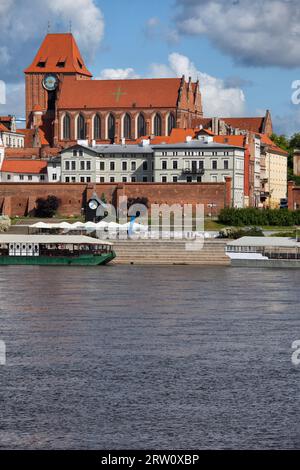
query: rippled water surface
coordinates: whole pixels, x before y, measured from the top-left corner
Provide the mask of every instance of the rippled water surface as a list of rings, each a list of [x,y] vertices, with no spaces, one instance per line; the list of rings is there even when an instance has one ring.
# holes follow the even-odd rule
[[[300,270],[251,270],[235,268],[106,266],[98,268],[9,267],[0,267],[0,339],[7,343],[7,364],[0,367],[0,447],[15,449],[125,449],[294,448],[300,448],[300,367],[291,365],[292,342],[300,338],[299,284]]]

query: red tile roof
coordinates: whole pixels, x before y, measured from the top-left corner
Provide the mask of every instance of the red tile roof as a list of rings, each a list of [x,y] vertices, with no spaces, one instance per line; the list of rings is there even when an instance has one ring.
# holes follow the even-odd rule
[[[6,148],[5,151],[5,157],[10,159],[29,158],[35,157],[39,157],[40,149],[38,148]]]
[[[203,128],[207,128],[212,126],[212,118],[208,118],[200,117],[192,120],[192,127],[198,127],[198,129],[201,125]]]
[[[181,79],[177,78],[166,78],[164,79],[139,79],[117,80],[87,80],[69,81],[63,83],[59,99],[58,107],[61,109],[96,109],[106,108],[110,109],[117,108],[154,108],[159,107],[176,108]]]
[[[45,173],[47,169],[47,162],[39,160],[4,160],[2,166],[1,171],[6,173],[31,174],[38,174]]]
[[[237,146],[240,147],[245,147],[246,144],[245,139],[246,141],[245,136],[241,135],[234,136],[228,135],[217,135],[219,136],[214,136],[214,142],[219,143]]]
[[[198,130],[199,135],[200,133],[204,133],[211,136],[215,136],[215,135],[211,130],[207,129],[203,129],[205,128],[201,129],[199,130],[201,131]]]
[[[9,130],[5,125],[0,122],[0,131],[3,132],[9,132]]]
[[[262,143],[266,145],[269,149],[269,150],[273,150],[275,152],[279,152],[277,153],[282,154],[288,156],[288,152],[283,149],[279,147],[265,134],[260,134],[261,140]]]
[[[47,34],[42,44],[31,65],[25,69],[24,73],[59,73],[63,72],[72,73],[77,73],[91,77],[92,75],[86,67],[75,40],[71,33],[56,34]],[[58,65],[59,62],[64,63],[64,67]],[[38,66],[39,63],[44,63],[44,67]]]
[[[33,144],[34,134],[34,129],[18,129],[17,132],[20,133],[24,134],[24,147],[27,148],[32,148]]]
[[[265,117],[266,116],[262,117],[255,117],[233,118],[219,118],[224,121],[229,125],[234,128],[244,130],[248,130],[257,133],[261,132],[263,128]]]
[[[13,116],[0,116],[0,121],[11,122],[13,118]]]
[[[247,130],[256,133],[262,132],[265,120],[265,116],[263,117],[246,117],[234,118],[220,117],[219,120],[224,121],[228,125],[234,128],[242,130]],[[201,125],[205,128],[212,127],[212,118],[197,118],[191,123],[196,127]]]

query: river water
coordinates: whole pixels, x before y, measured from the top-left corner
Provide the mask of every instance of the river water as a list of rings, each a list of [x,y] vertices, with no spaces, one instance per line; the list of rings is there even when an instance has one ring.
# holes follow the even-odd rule
[[[6,365],[0,365],[0,447],[4,449],[243,449],[300,449],[300,367],[291,363],[292,341],[300,339],[299,287],[300,270],[262,270],[224,267],[212,268],[185,266],[159,267],[113,266],[90,268],[20,267],[0,267],[0,339],[6,343]]]

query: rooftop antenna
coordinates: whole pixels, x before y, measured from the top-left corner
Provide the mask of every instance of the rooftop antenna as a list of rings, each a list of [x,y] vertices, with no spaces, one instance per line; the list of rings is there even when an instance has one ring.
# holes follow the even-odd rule
[[[70,19],[69,24],[69,32],[72,33],[72,22]]]
[[[49,35],[51,28],[51,23],[49,19],[47,27],[47,32]]]

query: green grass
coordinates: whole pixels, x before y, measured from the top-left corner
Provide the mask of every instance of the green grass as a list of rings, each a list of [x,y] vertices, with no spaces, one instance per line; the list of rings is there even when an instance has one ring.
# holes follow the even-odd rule
[[[208,231],[217,231],[230,226],[219,223],[215,220],[212,220],[207,218],[206,220],[205,218],[205,230]],[[288,232],[290,232],[297,227],[284,226],[258,226],[264,231]],[[235,228],[244,228],[240,226],[238,227]]]
[[[44,218],[23,216],[11,218],[11,225],[16,225],[20,223],[21,222],[23,226],[25,221],[25,225],[30,225],[36,223],[40,221],[45,222],[54,222],[52,223],[65,221],[68,222],[75,222],[79,221],[84,222],[85,220],[83,216],[66,217],[60,216],[59,214],[51,218]]]

